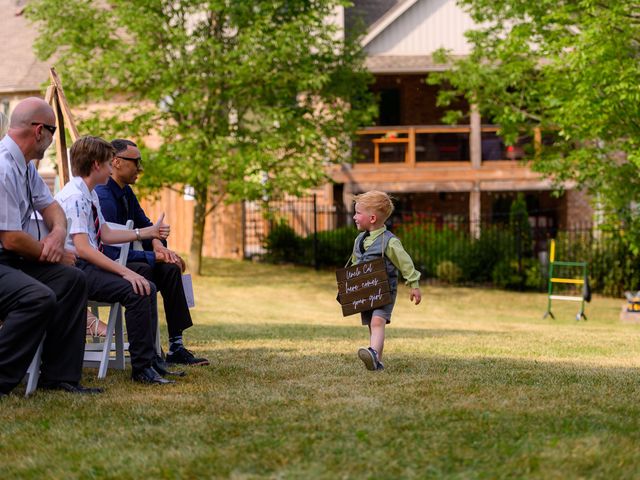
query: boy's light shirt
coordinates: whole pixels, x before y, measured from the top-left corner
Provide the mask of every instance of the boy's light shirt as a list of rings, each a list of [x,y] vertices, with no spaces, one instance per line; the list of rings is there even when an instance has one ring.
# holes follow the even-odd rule
[[[90,192],[82,177],[72,177],[71,179],[55,197],[63,209],[67,218],[71,221],[69,227],[69,235],[67,235],[65,247],[76,254],[77,251],[72,236],[75,234],[87,234],[90,245],[98,251],[99,246],[91,206],[95,204],[100,224],[104,226],[105,220],[100,209],[98,197],[94,189]]]
[[[403,247],[400,240],[395,236],[387,243],[385,250],[385,254],[388,258],[400,272],[405,279],[405,284],[411,288],[419,288],[420,272],[416,270],[411,258]],[[386,225],[378,229],[370,232],[369,236],[364,241],[364,246],[365,250],[369,248],[377,237],[387,230]],[[356,261],[355,255],[352,254],[351,263]]]

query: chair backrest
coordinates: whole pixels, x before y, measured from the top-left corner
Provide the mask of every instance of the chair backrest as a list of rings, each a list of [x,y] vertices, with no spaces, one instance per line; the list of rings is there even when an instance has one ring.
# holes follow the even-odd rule
[[[120,254],[118,258],[117,262],[122,265],[126,265],[129,251],[130,247],[130,241],[125,243],[111,245],[115,247],[120,247]],[[107,224],[111,229],[120,230],[131,230],[133,227],[133,220],[128,220],[125,225],[120,224],[111,222],[107,222]]]
[[[41,240],[49,234],[48,228],[43,218],[40,214],[41,213],[33,211],[26,226],[25,234],[26,232],[36,240]],[[71,218],[67,217],[67,235],[68,237],[71,227]]]
[[[43,238],[49,233],[49,231],[41,215],[37,212],[33,212],[29,220],[26,231],[33,237],[37,239],[38,237],[38,224],[39,228],[40,237]],[[120,255],[117,262],[124,266],[127,262],[128,254],[130,247],[130,241],[122,244],[114,244],[113,247],[120,247]],[[128,220],[125,225],[111,222],[107,222],[110,228],[118,230],[131,230],[133,227],[133,220]],[[67,218],[67,234],[68,236],[71,225],[71,218]]]

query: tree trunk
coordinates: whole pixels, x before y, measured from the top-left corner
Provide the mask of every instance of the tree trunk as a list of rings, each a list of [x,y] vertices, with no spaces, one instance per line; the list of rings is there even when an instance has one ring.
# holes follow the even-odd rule
[[[193,230],[190,250],[189,265],[190,272],[195,275],[201,275],[202,252],[204,237],[204,233],[206,214],[207,195],[205,190],[204,195],[196,195],[194,210],[193,226]]]

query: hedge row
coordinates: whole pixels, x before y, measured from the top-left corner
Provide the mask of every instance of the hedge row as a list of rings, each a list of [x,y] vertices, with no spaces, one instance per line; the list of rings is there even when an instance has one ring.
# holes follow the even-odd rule
[[[548,244],[544,241],[541,255],[539,240],[537,254],[530,230],[521,223],[512,222],[508,225],[484,226],[477,237],[470,235],[468,226],[439,226],[414,222],[406,222],[394,228],[394,233],[398,236],[425,278],[433,278],[452,284],[489,283],[502,288],[546,290],[548,265],[545,261]],[[589,277],[592,291],[619,297],[624,291],[640,288],[640,258],[628,245],[622,231],[599,232],[586,231],[556,232],[556,260],[585,261],[589,264]],[[286,262],[304,265],[326,267],[342,267],[350,255],[357,232],[354,227],[345,227],[330,231],[318,232],[317,236],[300,237],[285,222],[281,221],[273,226],[265,242],[265,260],[273,262]],[[579,276],[578,270],[566,269],[558,275]]]

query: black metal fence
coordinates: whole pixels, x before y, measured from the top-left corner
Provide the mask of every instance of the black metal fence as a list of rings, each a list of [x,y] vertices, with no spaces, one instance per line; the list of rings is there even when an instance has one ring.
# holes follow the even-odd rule
[[[629,245],[623,231],[602,229],[589,224],[573,225],[569,228],[560,230],[552,223],[544,226],[510,222],[508,218],[487,218],[475,223],[463,217],[444,218],[421,212],[395,211],[387,227],[398,236],[425,280],[459,284],[485,283],[504,288],[545,290],[547,283],[550,240],[556,241],[556,260],[588,262],[592,291],[619,296],[623,291],[640,288],[640,258]],[[353,213],[334,206],[320,206],[314,197],[265,203],[249,203],[245,205],[245,257],[252,257],[258,255],[269,261],[294,263],[320,267],[342,267],[350,255],[357,232],[352,221]],[[575,272],[567,271],[562,275],[575,276]],[[532,219],[537,212],[529,212]]]

